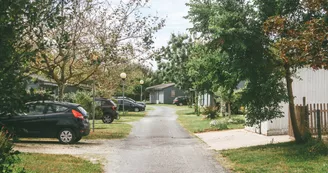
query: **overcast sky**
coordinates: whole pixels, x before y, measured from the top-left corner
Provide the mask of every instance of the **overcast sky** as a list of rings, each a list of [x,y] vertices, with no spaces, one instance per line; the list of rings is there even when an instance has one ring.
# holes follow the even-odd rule
[[[162,46],[165,46],[167,42],[170,38],[170,34],[174,32],[175,33],[186,33],[186,29],[191,27],[192,25],[189,23],[190,22],[182,17],[188,15],[188,7],[184,4],[190,1],[188,0],[151,0],[150,5],[150,9],[145,9],[146,14],[147,13],[151,13],[152,15],[156,15],[162,18],[166,19],[165,27],[155,34],[156,39],[155,42],[155,47],[158,48]]]
[[[150,5],[150,9],[145,9],[146,14],[147,13],[152,13],[150,14],[155,15],[166,19],[165,26],[164,28],[159,31],[155,34],[156,40],[155,38],[154,44],[155,48],[159,48],[163,46],[166,46],[168,41],[169,41],[171,33],[186,33],[188,28],[192,27],[192,24],[187,20],[182,17],[186,16],[188,14],[188,10],[189,8],[184,4],[190,1],[188,0],[151,0]],[[156,65],[151,69],[155,70],[158,69]]]
[[[155,38],[154,43],[155,48],[159,48],[163,46],[166,46],[168,41],[169,41],[171,33],[187,33],[187,28],[193,27],[192,26],[192,24],[187,20],[182,17],[187,16],[189,7],[188,8],[185,4],[190,1],[188,0],[150,0],[149,4],[150,8],[145,8],[140,11],[146,15],[149,14],[157,16],[166,19],[165,26],[155,34]],[[116,3],[120,2],[120,0],[110,0],[110,2]],[[153,70],[157,70],[156,64],[153,68]]]

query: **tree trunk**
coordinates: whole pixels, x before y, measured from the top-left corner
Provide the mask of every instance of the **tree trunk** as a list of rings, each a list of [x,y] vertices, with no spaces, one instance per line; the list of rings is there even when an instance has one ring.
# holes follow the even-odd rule
[[[220,106],[220,112],[223,117],[225,116],[225,110],[224,112],[225,107],[225,103],[221,98],[220,104],[221,108]]]
[[[199,111],[199,107],[198,103],[199,105],[198,101],[199,103],[198,93],[196,90],[195,95],[195,105],[194,106],[196,115],[199,116],[200,116]]]
[[[58,84],[58,99],[59,101],[63,101],[64,94],[65,86],[64,84]]]
[[[228,102],[228,115],[230,119],[231,117],[231,102]]]
[[[295,110],[294,99],[292,85],[293,79],[292,81],[291,75],[290,68],[288,64],[285,64],[284,66],[286,74],[285,77],[287,86],[288,98],[289,102],[290,118],[292,126],[295,139],[295,140],[297,143],[301,143],[304,142],[302,136],[298,127],[296,117]]]

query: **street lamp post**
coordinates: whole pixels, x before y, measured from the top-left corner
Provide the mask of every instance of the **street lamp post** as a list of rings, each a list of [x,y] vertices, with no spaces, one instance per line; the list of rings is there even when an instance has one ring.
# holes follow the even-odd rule
[[[123,110],[123,115],[125,115],[124,102],[125,98],[124,93],[124,86],[126,77],[126,73],[122,72],[120,75],[121,78],[123,82],[123,87],[121,88],[123,88],[122,92],[123,96],[122,104],[123,108],[122,106]]]
[[[142,103],[142,86],[144,83],[144,81],[142,80],[140,80],[141,90],[140,100]]]
[[[95,118],[95,77],[93,74],[93,78],[92,93],[93,100],[92,105],[92,111],[93,117],[92,126],[92,130],[94,133]]]

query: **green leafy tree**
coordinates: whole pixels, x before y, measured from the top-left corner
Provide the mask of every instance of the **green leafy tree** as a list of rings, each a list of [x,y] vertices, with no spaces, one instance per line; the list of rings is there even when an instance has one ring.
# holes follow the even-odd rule
[[[281,80],[283,76],[279,69],[274,67],[279,65],[279,61],[275,57],[270,51],[269,40],[265,35],[262,29],[264,19],[260,20],[262,11],[258,11],[256,6],[252,2],[241,0],[232,0],[206,1],[192,0],[187,4],[190,8],[187,18],[195,25],[190,30],[204,42],[211,55],[195,61],[206,63],[207,58],[210,63],[202,66],[208,69],[205,74],[204,78],[212,82],[213,87],[223,87],[229,95],[240,81],[247,81],[242,97],[243,102],[247,109],[247,117],[249,125],[257,124],[263,121],[282,116],[279,104],[284,98],[285,94],[284,86]]]
[[[94,1],[85,0],[81,1],[69,0],[51,1],[51,6],[48,8],[46,13],[40,12],[39,17],[47,21],[33,28],[37,31],[31,39],[35,44],[33,45],[38,48],[37,58],[31,67],[35,72],[39,72],[51,79],[58,84],[59,92],[59,99],[62,99],[66,84],[79,85],[83,83],[87,83],[91,76],[98,77],[102,75],[95,76],[95,74],[112,72],[116,65],[128,64],[133,61],[143,61],[148,58],[152,51],[152,43],[153,33],[160,30],[165,21],[155,16],[143,16],[139,9],[146,7],[148,1],[138,0],[120,1],[116,4]]]
[[[156,59],[158,63],[158,67],[160,71],[164,77],[164,81],[170,82],[174,82],[178,87],[186,91],[192,88],[192,79],[188,75],[188,71],[187,64],[190,58],[191,53],[193,45],[192,39],[188,35],[177,34],[179,35],[172,34],[167,46],[162,48],[160,52],[157,56]]]
[[[294,98],[292,84],[292,77],[298,68],[311,67],[314,69],[328,69],[327,62],[327,49],[328,17],[327,13],[328,5],[327,1],[315,0],[314,1],[308,0],[294,0],[287,3],[287,1],[282,1],[282,7],[278,8],[284,10],[279,10],[270,17],[269,16],[263,26],[264,30],[268,36],[268,37],[272,39],[272,46],[277,53],[284,71],[288,94],[290,117],[296,142],[305,142],[307,138],[302,136],[297,125],[295,111]],[[265,8],[267,4],[259,3]]]
[[[23,105],[26,100],[26,78],[23,76],[26,71],[27,61],[33,57],[34,51],[31,43],[22,41],[22,39],[31,36],[30,26],[37,24],[37,20],[33,17],[36,12],[35,9],[38,4],[36,2],[32,2],[28,0],[18,0],[16,1],[1,1],[0,6],[0,116],[10,115],[14,115],[22,111],[24,107]]]

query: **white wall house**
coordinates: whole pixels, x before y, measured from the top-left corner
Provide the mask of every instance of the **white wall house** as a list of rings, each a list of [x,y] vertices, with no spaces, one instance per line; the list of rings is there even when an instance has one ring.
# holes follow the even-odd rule
[[[214,96],[211,94],[206,93],[204,94],[200,94],[198,97],[198,105],[201,106],[206,107],[210,106],[214,106],[215,104],[214,100]]]
[[[293,93],[295,98],[294,100],[295,104],[302,104],[303,100],[301,98],[306,97],[307,104],[320,103],[328,103],[328,70],[318,70],[314,71],[313,69],[309,68],[305,68],[297,71],[297,75],[301,79],[295,78],[293,80]],[[284,118],[277,118],[270,121],[266,121],[262,123],[260,127],[259,126],[249,127],[245,127],[245,129],[253,132],[260,133],[266,135],[280,135],[288,133],[288,111],[289,113],[288,103],[282,103],[282,109],[284,113]]]

